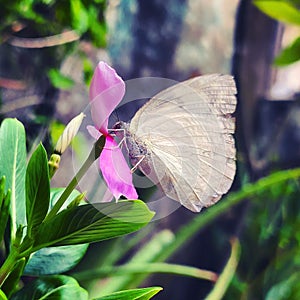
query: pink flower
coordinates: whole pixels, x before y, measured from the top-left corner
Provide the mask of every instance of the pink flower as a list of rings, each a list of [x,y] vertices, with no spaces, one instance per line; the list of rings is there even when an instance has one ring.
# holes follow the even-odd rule
[[[118,200],[122,194],[129,199],[137,199],[138,196],[132,182],[132,174],[128,165],[121,151],[113,137],[109,135],[107,125],[108,127],[108,120],[110,115],[121,101],[125,93],[125,84],[121,77],[116,72],[116,71],[104,62],[100,61],[94,72],[90,87],[89,94],[92,118],[95,126],[88,126],[89,133],[97,140],[103,134],[106,138],[105,146],[99,158],[100,168],[109,190],[112,193],[108,196],[111,201],[112,195]]]

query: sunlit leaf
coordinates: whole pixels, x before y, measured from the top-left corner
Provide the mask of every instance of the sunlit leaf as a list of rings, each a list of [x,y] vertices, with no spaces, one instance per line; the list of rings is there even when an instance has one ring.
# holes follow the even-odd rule
[[[282,51],[276,58],[275,60],[275,64],[278,66],[283,66],[291,64],[299,60],[300,60],[300,37],[298,37],[293,43],[284,49]]]
[[[114,293],[109,295],[94,299],[95,300],[146,300],[150,299],[155,295],[163,289],[160,287],[148,287],[150,288],[145,288],[126,290]]]
[[[259,1],[254,1],[254,4],[263,12],[272,18],[282,22],[300,25],[300,11],[294,6],[286,1],[279,1],[261,0],[257,0]]]
[[[7,298],[5,294],[1,289],[0,291],[0,300],[7,300]]]
[[[26,176],[26,209],[27,223],[28,225],[27,230],[27,234],[31,237],[32,230],[36,227],[42,222],[48,211],[49,204],[50,198],[50,188],[48,166],[47,154],[41,143],[37,148],[32,155],[27,167]]]
[[[26,225],[25,204],[25,185],[26,163],[26,143],[25,132],[23,124],[16,119],[5,119],[2,123],[0,129],[0,178],[4,175],[6,176],[6,186],[5,190],[11,189],[10,213],[11,217],[12,231],[13,235],[16,232],[17,226],[21,224]]]
[[[22,289],[12,296],[11,300],[44,300],[48,299],[55,300],[73,299],[80,300],[88,300],[88,295],[87,291],[80,287],[77,281],[71,277],[60,275],[56,276],[42,277],[26,285]]]

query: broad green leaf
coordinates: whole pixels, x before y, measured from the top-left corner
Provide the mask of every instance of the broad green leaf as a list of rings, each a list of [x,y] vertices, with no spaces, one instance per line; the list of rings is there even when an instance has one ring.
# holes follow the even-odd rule
[[[71,277],[62,275],[58,275],[56,276],[42,277],[28,284],[18,292],[12,296],[11,300],[47,300],[45,299],[57,300],[61,299],[62,300],[69,299],[84,300],[88,300],[88,295],[87,291],[80,287],[77,281]]]
[[[54,87],[61,89],[67,90],[73,87],[74,85],[74,81],[70,78],[62,74],[57,70],[55,69],[51,69],[50,71],[49,69],[48,76],[49,78]]]
[[[71,0],[70,2],[71,8],[70,6],[71,11],[72,21],[72,26],[77,32],[81,34],[86,32],[88,30],[89,24],[89,18],[88,13],[83,3],[79,0]]]
[[[275,65],[279,66],[283,66],[291,64],[299,60],[300,60],[300,37],[298,37],[293,43],[284,49],[282,51],[276,58],[275,61]]]
[[[58,274],[66,272],[75,267],[85,254],[89,244],[81,244],[79,245],[64,246],[54,247],[50,247],[44,248],[32,254],[26,266],[24,273],[25,275],[38,276],[45,275]]]
[[[6,176],[6,191],[11,188],[10,216],[11,214],[11,226],[12,238],[13,238],[19,224],[26,225],[25,202],[25,185],[26,163],[26,141],[25,132],[23,124],[16,119],[5,119],[2,123],[0,129],[0,178],[4,175]]]
[[[28,236],[31,236],[32,232],[37,226],[41,224],[48,211],[50,198],[50,189],[49,176],[47,154],[41,143],[32,155],[27,167],[26,176],[26,214],[28,227],[27,228],[27,232]]]
[[[44,247],[56,245],[59,246],[95,242],[116,237],[136,231],[146,225],[152,218],[154,213],[149,210],[145,203],[139,200],[132,201],[121,201],[117,203],[99,203],[94,205],[88,204],[79,206],[64,210],[54,217],[47,221],[41,224],[35,238],[35,242],[33,246],[33,250],[37,250]]]
[[[282,22],[300,25],[300,12],[296,7],[289,3],[285,1],[284,1],[257,0],[259,1],[254,1],[254,4],[263,12],[272,18]]]
[[[289,300],[300,299],[300,287],[299,285],[300,275],[299,273],[295,273],[285,280],[278,283],[271,288],[267,294],[266,299],[267,300]]]
[[[31,255],[25,269],[24,274],[34,276],[58,274],[65,272],[73,268],[82,258],[86,252],[89,244],[81,244],[79,245],[65,246],[53,247],[49,247],[41,249]],[[65,188],[52,188],[50,191],[50,208],[52,208],[55,203],[63,192]],[[74,199],[80,195],[80,192],[74,189],[71,194],[61,209],[65,209]]]
[[[160,287],[147,287],[149,288],[145,288],[126,290],[114,293],[109,295],[94,299],[95,300],[147,300],[151,299],[155,295],[163,289]]]

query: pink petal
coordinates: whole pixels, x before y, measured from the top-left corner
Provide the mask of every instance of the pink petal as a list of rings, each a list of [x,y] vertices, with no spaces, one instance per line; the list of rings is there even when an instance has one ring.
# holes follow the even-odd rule
[[[102,199],[101,198],[101,202],[108,202],[112,201],[114,196],[113,195],[111,191],[107,188],[107,189]]]
[[[129,199],[137,199],[138,197],[137,193],[132,183],[132,174],[125,159],[121,150],[116,143],[112,137],[107,136],[105,146],[100,156],[100,168],[109,189],[117,200],[122,195]]]
[[[86,127],[89,134],[96,140],[98,140],[102,134],[101,134],[97,128],[91,125],[89,125]]]
[[[89,94],[91,105],[91,112],[92,118],[97,129],[101,131],[102,133],[107,134],[108,119],[110,115],[121,101],[125,93],[125,84],[121,77],[116,73],[116,71],[104,62],[100,61],[94,72],[90,87]]]

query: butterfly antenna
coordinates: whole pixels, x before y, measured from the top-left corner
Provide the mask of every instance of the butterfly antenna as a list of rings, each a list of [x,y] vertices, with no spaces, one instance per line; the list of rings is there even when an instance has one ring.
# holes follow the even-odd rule
[[[118,113],[118,111],[116,108],[115,113],[116,122],[119,122],[120,120]]]

